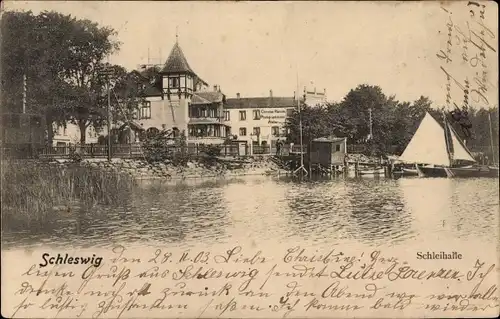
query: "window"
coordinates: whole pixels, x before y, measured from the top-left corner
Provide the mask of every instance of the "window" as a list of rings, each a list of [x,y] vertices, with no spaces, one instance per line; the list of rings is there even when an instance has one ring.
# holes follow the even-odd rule
[[[246,128],[240,128],[239,131],[239,135],[242,136],[246,136],[247,133]]]
[[[169,87],[172,88],[178,88],[180,83],[179,82],[179,78],[169,78]]]
[[[273,126],[271,129],[273,137],[274,136],[279,136],[280,134],[280,128],[277,126]]]
[[[180,132],[178,128],[177,127],[173,127],[172,132],[173,137],[175,138],[180,136]],[[162,126],[165,130],[166,125],[167,124],[163,124]]]
[[[158,134],[159,132],[159,130],[157,128],[153,127],[146,129],[146,134],[150,137],[152,137]]]
[[[246,120],[246,111],[239,111],[239,117],[240,121],[242,121]]]
[[[145,101],[141,107],[140,112],[140,119],[151,119],[151,102],[147,101],[146,102]]]
[[[336,153],[337,152],[340,152],[340,144],[337,144],[335,148]]]
[[[253,130],[253,135],[260,135],[260,127],[254,127]]]
[[[224,111],[224,115],[225,121],[230,121],[230,112],[228,111]]]
[[[215,126],[214,124],[214,132],[216,137],[221,137],[221,127],[219,126]]]
[[[253,110],[253,119],[256,120],[260,120],[260,110]]]

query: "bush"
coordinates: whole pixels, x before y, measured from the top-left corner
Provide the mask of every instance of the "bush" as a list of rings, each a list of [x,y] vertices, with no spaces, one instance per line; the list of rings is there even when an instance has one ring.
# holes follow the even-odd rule
[[[81,150],[77,150],[76,147],[70,147],[69,153],[70,151],[69,158],[72,162],[78,163],[82,161],[83,159],[83,157],[81,153]]]
[[[215,158],[214,157],[220,156],[221,152],[223,147],[220,145],[214,145],[208,144],[210,145],[200,145],[200,150],[209,157]]]
[[[159,162],[170,161],[177,166],[185,166],[190,159],[190,156],[187,152],[187,146],[185,134],[183,131],[179,137],[172,137],[171,131],[162,131],[156,134],[152,134],[146,137],[143,143],[143,148],[145,157],[148,162]]]

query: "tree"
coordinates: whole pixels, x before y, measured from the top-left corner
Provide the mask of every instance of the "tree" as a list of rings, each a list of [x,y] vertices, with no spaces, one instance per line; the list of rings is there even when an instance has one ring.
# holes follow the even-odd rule
[[[81,142],[85,142],[85,130],[91,124],[100,127],[103,123],[103,114],[105,81],[99,77],[97,71],[103,64],[105,58],[119,49],[119,43],[111,39],[116,33],[113,29],[99,26],[90,20],[79,20],[69,15],[45,11],[36,16],[29,12],[6,12],[2,21],[2,45],[10,49],[2,51],[2,65],[7,66],[2,73],[2,84],[12,83],[13,89],[3,100],[8,108],[19,110],[19,91],[22,96],[22,79],[25,74],[28,79],[28,88],[29,104],[32,110],[45,113],[49,134],[49,143],[52,137],[52,122],[65,123],[67,119],[81,128]]]
[[[300,119],[302,119],[302,130],[303,144],[307,145],[315,138],[330,135],[332,131],[332,127],[329,124],[326,109],[316,107],[312,107],[302,103],[300,114],[296,108],[287,120],[285,128],[289,133],[286,141],[298,144],[300,143]]]
[[[119,49],[119,43],[110,39],[115,33],[113,29],[106,27],[100,27],[95,23],[89,20],[77,20],[71,18],[71,16],[61,16],[58,18],[64,21],[72,19],[72,23],[67,23],[66,36],[66,43],[68,51],[68,55],[63,68],[63,79],[67,84],[65,94],[68,102],[66,110],[70,121],[78,125],[80,129],[81,137],[80,142],[85,144],[85,133],[88,126],[92,125],[97,128],[101,127],[105,121],[105,111],[107,102],[105,93],[106,89],[106,80],[100,73],[103,67],[110,67],[110,65],[104,63],[105,58]]]
[[[52,123],[63,124],[65,120],[65,113],[57,110],[57,93],[61,86],[61,80],[59,76],[62,71],[61,65],[65,59],[66,53],[60,44],[64,39],[63,26],[61,21],[53,24],[46,22],[59,14],[51,13],[45,13],[35,16],[30,12],[5,12],[1,21],[2,47],[9,49],[2,51],[1,59],[2,69],[1,76],[2,88],[1,101],[3,109],[10,112],[21,112],[23,97],[23,78],[26,77],[27,89],[26,112],[45,114],[47,127],[50,142],[52,138]]]

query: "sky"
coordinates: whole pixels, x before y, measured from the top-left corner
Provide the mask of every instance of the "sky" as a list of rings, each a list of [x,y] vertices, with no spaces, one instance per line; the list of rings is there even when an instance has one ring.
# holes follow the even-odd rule
[[[118,53],[110,57],[111,62],[120,64],[130,70],[144,63],[153,63],[164,63],[178,35],[178,41],[192,69],[210,85],[219,85],[228,98],[240,93],[242,97],[267,96],[272,89],[274,96],[292,96],[297,88],[326,90],[329,101],[339,101],[352,89],[361,84],[379,85],[386,95],[395,95],[399,101],[414,101],[422,95],[427,96],[437,105],[446,105],[447,77],[441,66],[452,76],[450,104],[462,104],[463,90],[453,80],[463,83],[467,75],[471,85],[469,103],[488,107],[498,104],[498,10],[495,2],[480,2],[486,5],[484,19],[480,19],[477,6],[467,6],[467,2],[406,2],[215,2],[85,1],[59,2],[41,1],[6,1],[3,10],[31,10],[35,13],[45,10],[52,10],[97,22],[114,28],[122,45]],[[462,62],[463,42],[459,32],[467,29],[467,24],[478,35],[482,29],[486,43],[492,47],[485,50],[484,66],[471,67],[476,61]],[[451,62],[447,63],[436,55],[442,50],[446,52],[450,19],[453,23],[452,32]],[[486,70],[487,88],[474,93],[474,74],[482,75],[482,70]],[[469,59],[481,51],[469,42],[467,50]],[[473,7],[475,14],[473,18],[469,10]],[[482,43],[476,37],[473,42]]]

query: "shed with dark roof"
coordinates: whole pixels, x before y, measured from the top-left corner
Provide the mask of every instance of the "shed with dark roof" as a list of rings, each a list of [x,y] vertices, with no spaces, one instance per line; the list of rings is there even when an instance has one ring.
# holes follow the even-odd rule
[[[311,144],[310,153],[311,165],[320,165],[324,167],[329,168],[332,166],[339,166],[343,165],[347,150],[347,138],[343,138],[334,136],[329,136],[317,138],[312,140]]]

